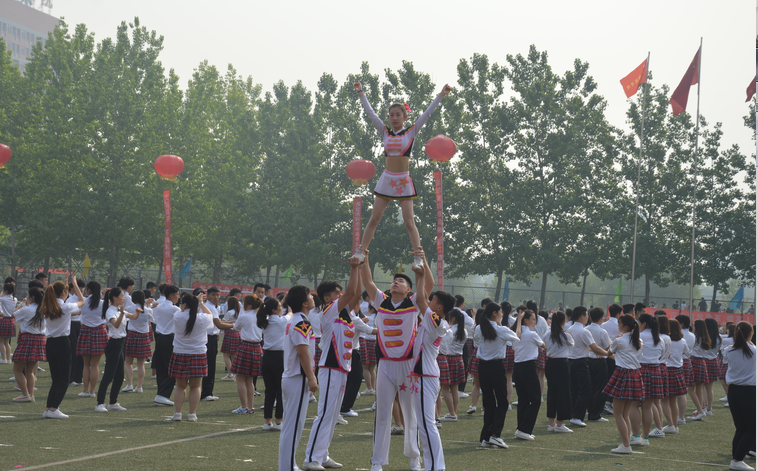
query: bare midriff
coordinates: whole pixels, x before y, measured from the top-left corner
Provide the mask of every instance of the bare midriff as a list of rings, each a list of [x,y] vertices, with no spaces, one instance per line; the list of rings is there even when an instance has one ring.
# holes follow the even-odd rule
[[[410,158],[405,156],[386,156],[385,163],[385,167],[386,171],[393,173],[400,173],[409,171],[409,162]]]

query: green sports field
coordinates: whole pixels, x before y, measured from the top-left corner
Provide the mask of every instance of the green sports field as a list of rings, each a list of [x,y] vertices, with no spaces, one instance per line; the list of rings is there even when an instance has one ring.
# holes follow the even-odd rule
[[[18,404],[10,401],[19,394],[8,379],[12,374],[12,364],[2,364],[0,371],[0,469],[156,469],[160,470],[225,469],[276,470],[279,432],[262,430],[263,415],[260,409],[253,415],[236,416],[230,412],[239,406],[234,382],[216,382],[215,394],[221,399],[215,402],[200,402],[197,423],[186,422],[187,404],[184,410],[185,422],[169,422],[174,408],[155,406],[152,402],[156,389],[154,380],[147,380],[144,394],[121,393],[119,400],[128,412],[95,413],[96,399],[76,397],[82,388],[70,388],[60,409],[72,417],[66,420],[42,419],[50,379],[48,372],[39,372],[37,402]],[[548,434],[544,403],[534,433],[537,441],[525,442],[513,438],[516,424],[515,410],[508,413],[502,437],[510,449],[480,449],[477,440],[482,422],[481,414],[464,415],[471,399],[461,399],[458,423],[444,423],[441,432],[448,470],[530,470],[534,469],[587,470],[669,470],[726,469],[730,460],[733,426],[728,409],[718,402],[711,417],[679,427],[681,434],[651,441],[650,447],[636,447],[633,455],[612,455],[609,450],[621,443],[613,419],[608,423],[591,423],[584,429],[574,427],[574,434]],[[370,468],[373,396],[365,396],[356,401],[357,418],[350,418],[347,426],[338,425],[330,451],[331,456],[348,470],[366,470]],[[383,468],[388,471],[409,469],[409,463],[402,453],[402,437],[393,436],[389,465]],[[316,405],[311,403],[298,457],[301,465]],[[714,389],[716,399],[725,395],[719,384]],[[223,375],[223,364],[219,364],[218,378]],[[257,408],[262,404],[262,397],[257,397]]]

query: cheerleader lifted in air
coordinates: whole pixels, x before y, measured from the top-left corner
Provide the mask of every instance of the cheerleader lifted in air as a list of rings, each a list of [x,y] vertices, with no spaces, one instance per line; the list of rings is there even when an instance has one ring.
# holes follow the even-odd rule
[[[446,95],[451,91],[451,87],[446,84],[427,109],[409,129],[404,127],[410,108],[406,105],[395,103],[389,106],[388,115],[390,126],[386,126],[372,108],[365,95],[360,82],[356,82],[354,87],[360,98],[361,104],[374,125],[382,136],[385,156],[385,169],[381,175],[374,190],[375,200],[371,217],[364,232],[359,251],[355,255],[362,261],[384,212],[391,200],[398,200],[401,207],[404,222],[409,234],[411,245],[414,249],[421,245],[418,229],[415,224],[412,199],[417,198],[415,187],[409,173],[409,161],[415,139],[422,127]],[[413,266],[421,266],[421,260],[416,256]]]

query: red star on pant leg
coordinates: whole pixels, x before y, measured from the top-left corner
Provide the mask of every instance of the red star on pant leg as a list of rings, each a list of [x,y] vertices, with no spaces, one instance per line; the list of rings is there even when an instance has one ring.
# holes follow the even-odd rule
[[[399,386],[399,390],[404,391],[406,391],[407,387],[404,383]]]

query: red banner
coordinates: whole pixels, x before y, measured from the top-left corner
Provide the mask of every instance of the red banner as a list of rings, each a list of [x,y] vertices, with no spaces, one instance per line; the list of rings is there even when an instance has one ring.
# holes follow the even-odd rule
[[[171,243],[170,220],[171,222],[171,209],[170,190],[165,190],[163,194],[165,228],[164,237],[163,262],[166,284],[173,284],[172,275],[172,266]]]
[[[744,320],[752,324],[755,324],[755,316],[751,314],[729,313],[698,311],[692,311],[692,320],[695,320],[709,318],[715,319],[719,325],[724,325],[725,323],[730,321],[736,323]],[[646,308],[646,312],[652,315],[657,311],[661,310],[664,311],[669,319],[673,319],[679,315],[684,315],[689,316],[689,310],[668,309]]]
[[[437,274],[439,290],[443,290],[443,210],[442,185],[441,171],[435,171],[434,174],[436,198],[437,222]]]
[[[354,255],[358,250],[360,245],[361,239],[362,217],[362,197],[355,197],[353,201],[353,216],[352,239],[352,250]]]

